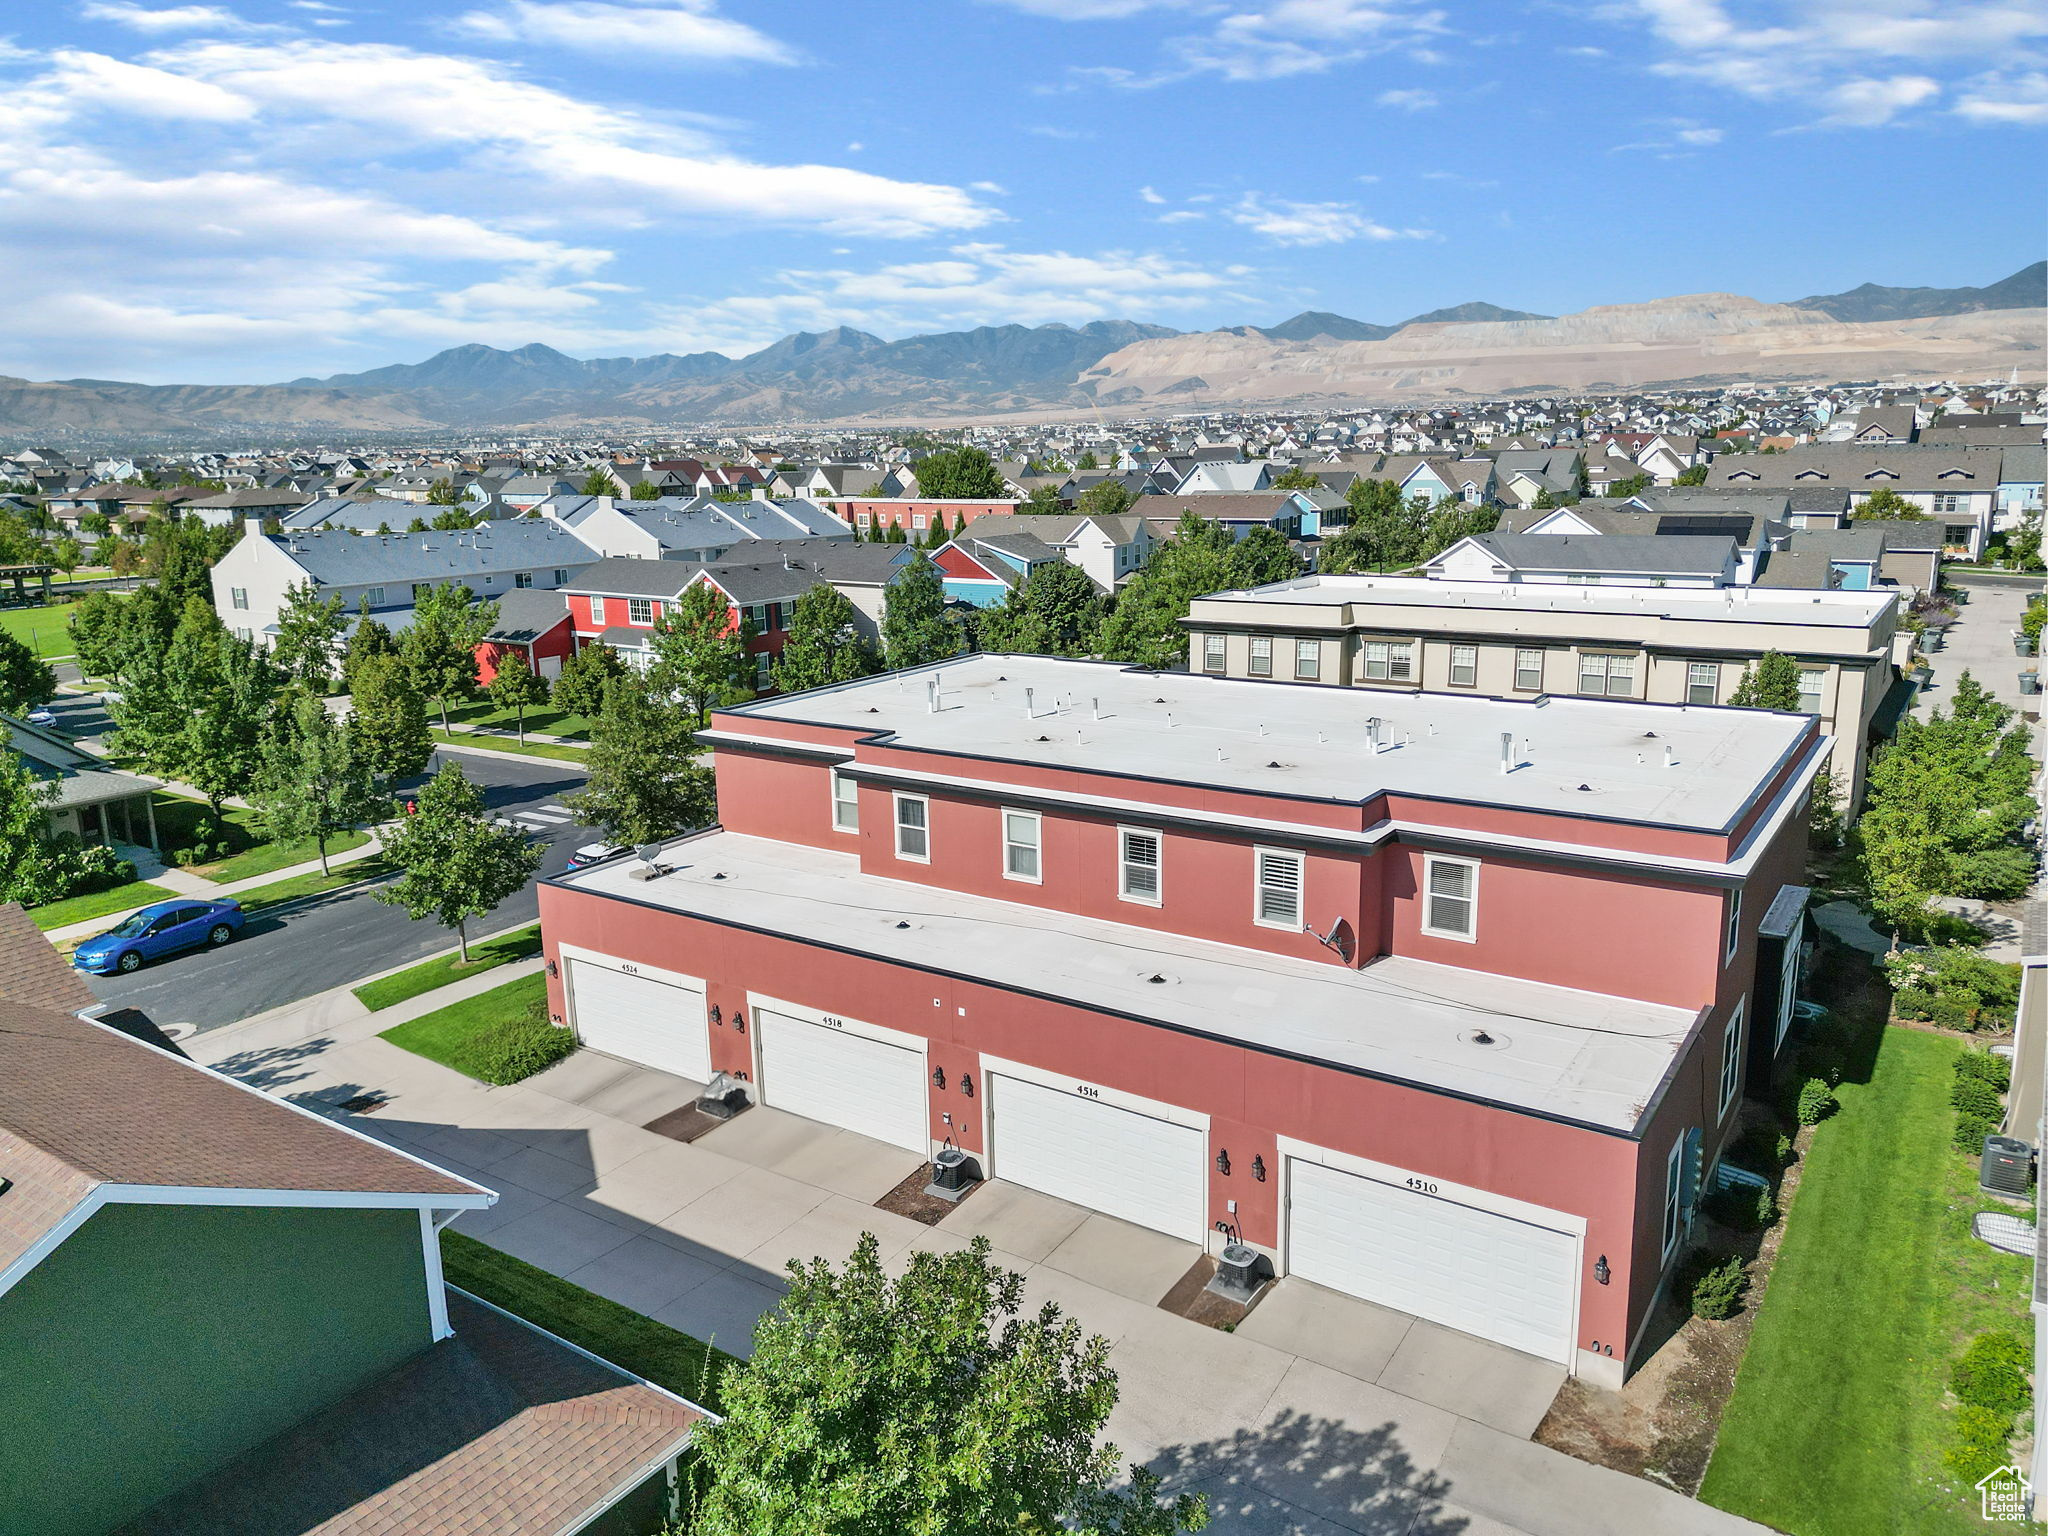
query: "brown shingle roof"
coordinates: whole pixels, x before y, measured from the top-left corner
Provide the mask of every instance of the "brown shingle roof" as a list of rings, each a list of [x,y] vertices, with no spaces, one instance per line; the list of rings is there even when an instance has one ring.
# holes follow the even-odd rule
[[[0,903],[0,999],[71,1013],[93,1006],[97,1000],[73,966],[67,964],[18,903]]]
[[[381,1379],[213,1472],[123,1529],[134,1536],[447,1536],[490,1531],[542,1536],[576,1529],[599,1507],[679,1452],[703,1412],[460,1292],[449,1291],[449,1318],[456,1331]]]
[[[100,1183],[465,1198],[485,1194],[478,1186],[114,1030],[63,1012],[0,998],[0,1177],[14,1182],[0,1197],[0,1272],[7,1268]]]

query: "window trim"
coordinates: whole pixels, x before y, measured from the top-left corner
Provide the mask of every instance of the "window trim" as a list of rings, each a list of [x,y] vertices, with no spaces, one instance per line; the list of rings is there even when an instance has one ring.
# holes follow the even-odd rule
[[[1582,697],[1607,698],[1635,698],[1640,652],[1595,650],[1579,652],[1577,694]],[[1613,690],[1614,664],[1618,661],[1624,663],[1628,671],[1627,691],[1618,693]],[[1597,693],[1586,688],[1588,663],[1597,660],[1600,664],[1601,688]]]
[[[1361,675],[1368,681],[1411,686],[1415,684],[1415,642],[1411,639],[1380,638],[1364,640],[1361,645]],[[1387,653],[1384,663],[1386,670],[1383,674],[1375,675],[1372,670],[1373,663],[1371,655],[1373,646],[1384,646]],[[1405,675],[1394,675],[1398,652],[1401,665],[1406,668]]]
[[[1717,1120],[1725,1120],[1733,1103],[1740,1096],[1741,1060],[1747,998],[1746,994],[1736,1002],[1724,1029],[1723,1050],[1719,1086]]]
[[[1479,662],[1479,648],[1476,644],[1454,643],[1449,646],[1449,661],[1446,675],[1449,686],[1457,688],[1476,688],[1478,684]],[[1459,658],[1461,652],[1468,654],[1470,659],[1466,668],[1470,675],[1461,681],[1459,674],[1462,667]]]
[[[1293,671],[1294,681],[1320,681],[1322,670],[1322,645],[1320,639],[1297,637],[1294,642],[1295,653]]]
[[[1203,636],[1202,670],[1205,674],[1222,675],[1227,671],[1227,637],[1220,633],[1208,633]]]
[[[834,831],[850,835],[859,835],[859,787],[857,781],[843,774],[835,767],[828,770],[828,797],[830,809],[830,823]],[[850,809],[850,820],[842,821],[841,809]],[[841,795],[842,788],[851,790],[851,795]]]
[[[1268,635],[1253,635],[1248,638],[1247,676],[1267,679],[1272,676],[1272,637]]]
[[[1306,927],[1306,856],[1299,850],[1260,845],[1255,845],[1252,914],[1255,926],[1299,934]],[[1264,915],[1264,898],[1267,888],[1264,875],[1268,859],[1288,861],[1295,870],[1294,898],[1295,916],[1291,922],[1270,918]]]
[[[1153,828],[1120,825],[1117,829],[1118,841],[1118,900],[1157,908],[1163,906],[1164,837],[1162,832]],[[1135,837],[1149,839],[1153,847],[1152,880],[1154,889],[1149,895],[1131,890],[1127,876],[1132,863],[1129,857],[1129,839]]]
[[[1002,873],[1004,880],[1043,885],[1043,819],[1041,813],[1002,805],[999,809],[999,838],[1002,855]],[[1029,847],[1033,869],[1029,874],[1018,872],[1012,868],[1011,851]],[[1013,817],[1026,821],[1031,825],[1031,841],[1027,844],[1013,840],[1011,833],[1011,821]]]
[[[231,587],[231,609],[245,611],[249,609],[248,592],[245,587]]]
[[[1724,967],[1733,961],[1740,946],[1741,932],[1742,899],[1743,893],[1739,886],[1730,890],[1727,904],[1724,913]]]
[[[1684,1231],[1683,1212],[1683,1163],[1688,1127],[1675,1138],[1667,1157],[1660,1254],[1662,1262],[1668,1262],[1678,1246]]]
[[[1517,647],[1515,651],[1514,668],[1514,690],[1521,692],[1539,693],[1543,691],[1547,657],[1545,649],[1541,647]],[[1531,670],[1523,666],[1523,659],[1528,656],[1535,656],[1536,663],[1533,669],[1536,679],[1532,685],[1522,681],[1525,672]]]
[[[893,805],[892,823],[894,831],[894,846],[896,858],[903,861],[931,864],[931,831],[930,798],[924,795],[896,791],[892,793]],[[905,830],[916,830],[922,833],[924,848],[922,854],[906,852],[904,844]],[[908,828],[903,818],[904,807],[912,802],[921,807],[922,820],[917,828]]]
[[[1721,678],[1721,663],[1711,661],[1689,660],[1686,664],[1686,704],[1691,705],[1713,705],[1718,703]],[[1704,683],[1699,682],[1695,675],[1700,669],[1711,669],[1711,681]],[[1695,689],[1705,687],[1711,696],[1703,700],[1694,698]]]
[[[606,599],[601,596],[591,596],[590,601],[591,617],[593,624],[601,626],[607,624],[606,609]]]
[[[634,625],[652,625],[655,620],[654,599],[642,597],[628,597],[627,602],[627,615],[628,623]]]
[[[1819,719],[1826,714],[1826,697],[1829,668],[1801,666],[1797,668],[1800,685],[1798,692],[1801,712],[1810,714]],[[1816,679],[1818,684],[1810,693],[1803,685],[1810,678]],[[1811,710],[1806,709],[1803,701],[1811,696],[1816,702]]]
[[[1481,865],[1479,860],[1426,852],[1423,861],[1421,932],[1426,936],[1470,943],[1477,943],[1477,912]],[[1432,889],[1432,871],[1439,865],[1461,867],[1468,871],[1469,883],[1467,894],[1461,898],[1445,898],[1465,901],[1468,914],[1468,931],[1462,932],[1435,925],[1433,907],[1437,895]]]

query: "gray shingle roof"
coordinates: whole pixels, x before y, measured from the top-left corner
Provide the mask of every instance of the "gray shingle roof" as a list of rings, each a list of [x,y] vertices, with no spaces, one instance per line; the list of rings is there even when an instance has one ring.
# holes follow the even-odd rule
[[[1726,568],[1736,544],[1732,538],[1656,535],[1544,535],[1488,533],[1475,536],[1475,541],[1514,569],[1619,574],[1638,573],[1687,576],[1716,575]]]
[[[557,568],[576,569],[596,561],[597,553],[570,533],[545,520],[494,521],[481,530],[363,536],[338,530],[318,530],[271,538],[271,542],[288,554],[320,586],[462,580],[487,573]]]
[[[569,612],[565,595],[561,591],[530,588],[509,590],[498,598],[498,616],[489,638],[493,640],[519,644],[529,644],[567,620]]]

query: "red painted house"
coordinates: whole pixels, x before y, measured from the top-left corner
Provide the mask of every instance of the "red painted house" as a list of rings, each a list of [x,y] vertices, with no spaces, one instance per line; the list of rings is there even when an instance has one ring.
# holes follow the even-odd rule
[[[893,498],[889,499],[833,499],[825,504],[840,518],[863,534],[900,526],[911,540],[928,533],[936,518],[950,531],[962,522],[969,524],[983,516],[1007,516],[1016,513],[1019,504],[1013,500],[972,500]]]
[[[1614,1384],[1624,1376],[1733,1125],[1743,1082],[1783,1047],[1796,977],[1808,795],[1828,741],[1805,715],[1575,698],[1400,697],[1019,656],[980,656],[718,712],[704,738],[716,751],[722,825],[668,846],[658,878],[625,861],[564,874],[540,888],[552,1012],[592,1046],[700,1080],[715,1069],[741,1076],[760,1101],[925,1153],[951,1139],[987,1173],[1212,1248],[1234,1232],[1290,1275],[1486,1337]]]
[[[491,633],[477,649],[478,679],[486,688],[495,678],[503,655],[515,650],[523,655],[529,668],[538,676],[551,679],[560,674],[561,666],[574,649],[573,627],[565,595],[559,591],[521,587],[498,598],[499,612]]]
[[[618,557],[601,561],[585,569],[564,589],[577,649],[596,643],[610,644],[638,667],[647,665],[651,633],[661,614],[691,586],[705,582],[721,593],[731,608],[728,629],[745,622],[751,627],[746,647],[755,660],[758,688],[767,688],[769,669],[787,639],[787,626],[796,598],[821,579],[812,571],[786,561],[721,563],[709,565]]]

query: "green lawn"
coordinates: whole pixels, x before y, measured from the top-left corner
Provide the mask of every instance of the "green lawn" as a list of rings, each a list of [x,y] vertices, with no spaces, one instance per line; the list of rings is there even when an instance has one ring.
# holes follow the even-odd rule
[[[74,649],[68,627],[69,617],[77,605],[72,602],[39,607],[0,609],[0,630],[24,642],[39,656],[47,659],[72,656]]]
[[[234,897],[250,915],[287,902],[325,893],[393,872],[381,854],[340,866],[324,877],[318,871],[291,877],[262,886]]]
[[[1969,1160],[1952,1150],[1951,1063],[1960,1048],[1951,1038],[1888,1026],[1867,1081],[1842,1084],[1840,1112],[1817,1129],[1787,1221],[1786,1233],[1701,1492],[1702,1500],[1799,1536],[1936,1536],[1986,1530],[1969,1492],[1952,1486],[1940,1459],[1951,1438],[1952,1413],[1942,1405],[1949,1369],[1969,1335],[1997,1325],[2028,1331],[2029,1259],[1997,1253],[1970,1236],[1970,1219],[1980,1209],[2013,1209],[1979,1196]]]
[[[29,914],[39,929],[49,931],[172,898],[176,893],[160,886],[138,881],[110,888],[99,892],[73,897],[32,909]]]
[[[548,1020],[546,977],[538,971],[381,1031],[380,1038],[480,1081],[504,1084],[541,1070],[575,1048],[574,1041]],[[508,1059],[506,1045],[512,1037],[554,1048],[553,1056],[524,1053],[516,1060]]]
[[[541,948],[539,925],[534,925],[470,946],[471,962],[464,967],[454,955],[437,958],[354,988],[354,995],[372,1011],[379,1011],[465,977],[540,954]]]
[[[716,1410],[720,1405],[719,1381],[739,1361],[727,1353],[455,1231],[441,1233],[443,1269],[447,1281],[699,1405]]]
[[[204,838],[212,855],[207,862],[189,866],[190,873],[222,884],[317,860],[320,851],[310,840],[280,843],[265,840],[256,813],[247,809],[226,808],[218,827],[202,832],[212,815],[204,802],[169,794],[156,796],[156,821],[165,859],[175,864],[177,851],[192,847]],[[330,837],[327,850],[330,857],[364,845],[370,840],[365,832],[347,832]],[[229,847],[225,857],[218,853],[222,842]]]
[[[546,705],[526,710],[525,721],[527,730],[561,736],[588,737],[591,722],[585,717],[556,710]],[[450,722],[516,731],[519,722],[514,711],[499,708],[485,700],[449,708],[448,715]],[[432,717],[438,721],[438,711]]]
[[[529,741],[521,745],[515,738],[446,732],[434,726],[430,733],[438,742],[458,747],[469,747],[583,764],[589,760],[585,749],[557,744]]]

